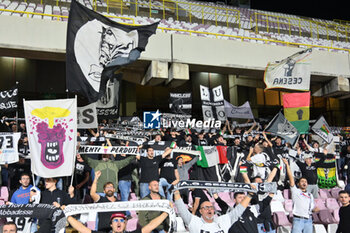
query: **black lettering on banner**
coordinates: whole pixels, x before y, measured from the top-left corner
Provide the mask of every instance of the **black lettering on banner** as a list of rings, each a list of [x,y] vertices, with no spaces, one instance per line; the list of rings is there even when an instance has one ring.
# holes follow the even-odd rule
[[[86,109],[82,112],[82,116],[85,117],[81,120],[86,124],[89,124],[93,122],[94,121],[93,110],[94,109]]]
[[[6,142],[5,147],[6,149],[10,149],[13,148],[13,137],[11,136],[0,136],[0,148],[2,148],[4,142],[5,144]]]
[[[299,84],[303,83],[302,82],[302,78],[301,77],[297,79],[299,80],[298,83]]]
[[[211,117],[212,115],[211,116],[211,111],[207,110],[205,112],[205,116],[207,117]]]

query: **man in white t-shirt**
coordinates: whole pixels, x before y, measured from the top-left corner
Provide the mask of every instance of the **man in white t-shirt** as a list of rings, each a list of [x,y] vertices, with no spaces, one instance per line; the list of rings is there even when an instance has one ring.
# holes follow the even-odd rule
[[[304,176],[300,178],[298,184],[299,188],[296,188],[293,174],[292,174],[290,166],[287,159],[283,159],[284,164],[285,162],[288,177],[290,182],[293,204],[293,222],[292,233],[313,233],[312,216],[312,212],[317,212],[320,210],[316,207],[315,207],[313,195],[309,192],[307,192],[307,187],[308,185],[307,180]]]

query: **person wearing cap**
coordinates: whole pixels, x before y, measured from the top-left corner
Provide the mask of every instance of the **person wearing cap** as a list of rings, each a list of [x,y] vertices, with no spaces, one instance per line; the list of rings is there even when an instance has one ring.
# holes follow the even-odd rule
[[[306,177],[308,185],[307,187],[307,191],[311,193],[313,193],[312,194],[314,198],[318,198],[318,193],[319,189],[317,183],[318,179],[317,170],[318,167],[323,164],[325,158],[322,156],[320,160],[317,162],[312,162],[312,154],[305,154],[304,157],[304,163],[296,159],[296,163],[300,169],[302,174],[302,177]],[[322,152],[327,153],[327,149]],[[300,150],[298,150],[298,153],[300,153]]]
[[[150,222],[145,226],[141,228],[136,229],[135,231],[129,232],[126,231],[127,222],[127,218],[125,214],[121,212],[117,212],[117,213],[112,214],[110,218],[110,226],[112,230],[110,231],[93,231],[85,226],[80,222],[71,216],[67,216],[67,220],[74,229],[81,233],[105,233],[109,232],[114,233],[150,233],[156,228],[168,217],[168,213],[164,212]]]

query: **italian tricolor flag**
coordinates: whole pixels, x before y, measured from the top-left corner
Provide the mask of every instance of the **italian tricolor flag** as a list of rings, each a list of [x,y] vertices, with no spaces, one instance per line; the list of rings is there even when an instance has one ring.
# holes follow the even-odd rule
[[[201,158],[197,161],[197,165],[205,168],[214,166],[218,164],[226,164],[228,163],[227,154],[227,146],[197,146],[196,149],[201,152],[200,157]]]
[[[303,93],[287,93],[283,94],[283,98],[284,114],[286,119],[298,130],[300,134],[304,134],[308,133],[309,127],[309,119],[310,113],[309,109],[310,105],[310,92],[307,92]]]

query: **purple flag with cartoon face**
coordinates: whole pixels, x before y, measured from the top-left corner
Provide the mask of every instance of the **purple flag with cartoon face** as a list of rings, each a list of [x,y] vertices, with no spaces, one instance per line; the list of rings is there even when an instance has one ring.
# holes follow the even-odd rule
[[[52,177],[68,176],[72,175],[75,162],[76,153],[77,121],[77,104],[76,99],[62,99],[60,100],[24,101],[24,106],[26,123],[31,156],[31,168],[33,173],[39,176],[47,178]]]

